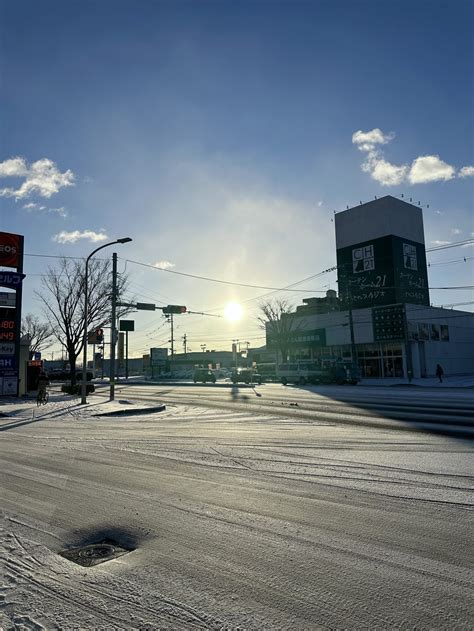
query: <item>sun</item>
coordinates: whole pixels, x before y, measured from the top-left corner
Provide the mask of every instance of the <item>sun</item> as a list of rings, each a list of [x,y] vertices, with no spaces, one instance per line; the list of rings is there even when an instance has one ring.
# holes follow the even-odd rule
[[[224,309],[224,313],[226,318],[232,321],[237,321],[241,319],[243,313],[243,309],[241,305],[237,303],[228,303]]]

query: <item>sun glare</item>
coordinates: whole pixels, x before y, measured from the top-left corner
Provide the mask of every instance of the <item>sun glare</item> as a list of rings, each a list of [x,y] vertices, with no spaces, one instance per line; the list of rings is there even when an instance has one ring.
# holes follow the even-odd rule
[[[230,303],[225,306],[224,313],[226,318],[233,321],[236,321],[241,319],[243,313],[243,309],[241,305],[237,303]]]

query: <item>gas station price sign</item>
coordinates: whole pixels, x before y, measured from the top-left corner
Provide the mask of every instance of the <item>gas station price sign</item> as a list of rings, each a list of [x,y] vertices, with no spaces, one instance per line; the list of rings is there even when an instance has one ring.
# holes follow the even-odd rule
[[[17,331],[15,319],[15,310],[6,308],[0,308],[0,342],[13,342],[17,340]]]

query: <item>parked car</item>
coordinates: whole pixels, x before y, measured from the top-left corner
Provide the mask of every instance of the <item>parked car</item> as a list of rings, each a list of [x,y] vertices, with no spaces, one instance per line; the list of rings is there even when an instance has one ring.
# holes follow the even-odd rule
[[[254,370],[248,369],[237,369],[232,372],[231,379],[232,383],[236,384],[242,382],[248,384],[252,383],[256,383],[260,385],[262,382],[262,376]]]
[[[194,373],[193,378],[194,383],[200,382],[204,383],[209,382],[216,383],[216,376],[212,370],[206,369],[196,369]]]

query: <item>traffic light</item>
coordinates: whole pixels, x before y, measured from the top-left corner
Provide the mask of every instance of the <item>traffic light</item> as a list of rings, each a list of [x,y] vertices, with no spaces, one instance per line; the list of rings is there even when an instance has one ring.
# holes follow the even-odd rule
[[[169,305],[163,308],[163,314],[181,314],[186,313],[187,309],[186,306],[174,305]]]
[[[96,329],[95,333],[96,333],[95,339],[96,337],[96,343],[99,344],[103,343],[104,336],[104,332],[102,328],[98,328],[100,329]]]

